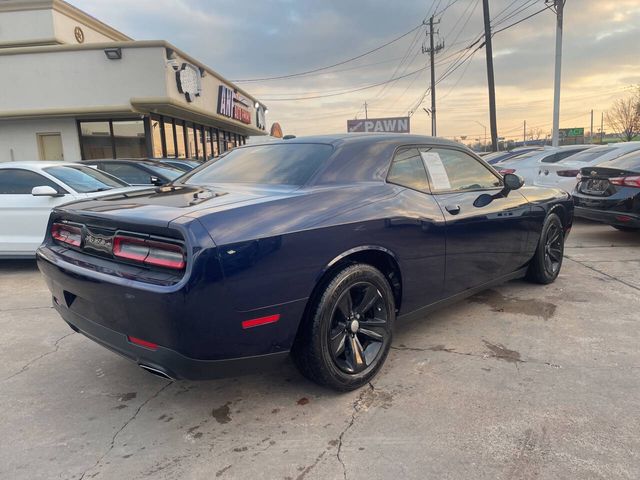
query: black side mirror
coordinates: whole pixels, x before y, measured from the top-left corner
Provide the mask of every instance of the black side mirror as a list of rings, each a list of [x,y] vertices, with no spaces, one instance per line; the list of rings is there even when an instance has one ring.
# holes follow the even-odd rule
[[[518,175],[511,173],[507,173],[503,176],[505,187],[505,189],[509,191],[514,190],[521,188],[524,184],[523,178]]]
[[[484,193],[477,197],[476,199],[473,203],[474,206],[479,208],[484,207],[488,205],[494,200],[494,196],[489,194]]]

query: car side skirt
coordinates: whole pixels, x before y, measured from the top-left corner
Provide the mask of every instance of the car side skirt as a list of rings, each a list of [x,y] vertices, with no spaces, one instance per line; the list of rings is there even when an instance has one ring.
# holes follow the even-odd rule
[[[458,302],[475,294],[497,285],[504,283],[511,280],[521,278],[525,276],[528,266],[526,266],[516,271],[467,290],[465,290],[454,295],[411,312],[401,314],[397,319],[402,322],[417,320],[434,311]]]

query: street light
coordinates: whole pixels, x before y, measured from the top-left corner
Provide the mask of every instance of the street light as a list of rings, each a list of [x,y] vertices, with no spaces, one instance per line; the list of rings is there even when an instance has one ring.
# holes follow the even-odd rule
[[[486,151],[487,139],[487,127],[481,123],[477,121],[474,120],[474,122],[484,128],[484,141],[483,152]]]

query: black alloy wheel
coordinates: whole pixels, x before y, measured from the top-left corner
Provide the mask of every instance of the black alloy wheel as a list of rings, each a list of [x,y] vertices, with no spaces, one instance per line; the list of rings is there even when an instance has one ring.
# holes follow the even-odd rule
[[[551,276],[557,276],[562,262],[563,250],[564,248],[562,226],[554,222],[549,224],[549,228],[546,230],[544,252],[544,263],[546,272]]]
[[[342,391],[353,390],[366,384],[377,374],[384,362],[391,346],[393,327],[396,313],[394,296],[388,279],[372,265],[355,263],[338,269],[318,287],[316,294],[311,298],[307,313],[301,324],[291,352],[295,363],[303,374],[312,381]]]
[[[376,286],[369,282],[363,281],[352,285],[349,289],[343,292],[333,310],[328,336],[329,349],[331,357],[337,367],[344,372],[350,374],[362,372],[374,362],[380,353],[385,342],[391,336],[388,330],[387,313],[382,295]]]
[[[550,213],[545,220],[535,253],[529,264],[527,272],[527,279],[535,283],[546,284],[552,283],[558,276],[562,265],[564,249],[564,231],[562,223],[558,215],[554,213]]]

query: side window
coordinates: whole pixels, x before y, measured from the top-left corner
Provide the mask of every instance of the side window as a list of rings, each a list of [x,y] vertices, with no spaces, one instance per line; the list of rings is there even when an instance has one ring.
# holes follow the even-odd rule
[[[58,185],[45,177],[37,173],[31,171],[19,169],[0,169],[0,194],[31,194],[32,189],[37,186],[49,186],[53,188],[59,193],[68,193]]]
[[[424,192],[429,192],[427,176],[423,162],[417,149],[415,148],[400,149],[396,154],[391,165],[387,178],[387,182]]]
[[[419,149],[427,169],[432,190],[437,191],[459,191],[489,189],[502,186],[502,180],[485,166],[467,153],[452,149],[423,147]]]
[[[102,169],[106,172],[130,184],[150,184],[150,174],[144,170],[131,165],[118,163],[110,163],[106,162],[102,164]]]
[[[554,163],[560,160],[565,157],[560,157],[561,153],[552,153],[542,158],[541,161],[543,163]]]
[[[566,151],[558,152],[554,161],[556,162],[562,160],[579,152],[581,150],[568,150]]]

